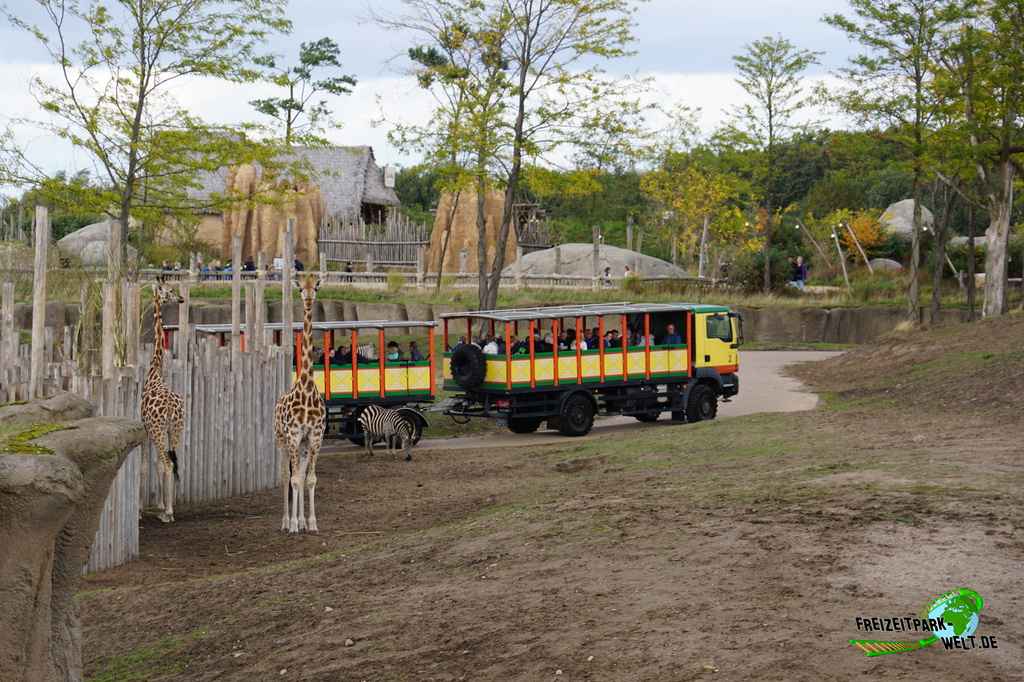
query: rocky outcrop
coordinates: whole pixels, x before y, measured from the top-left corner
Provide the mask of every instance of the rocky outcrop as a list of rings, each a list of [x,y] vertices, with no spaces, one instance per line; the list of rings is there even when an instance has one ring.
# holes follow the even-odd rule
[[[898,273],[903,270],[903,266],[897,261],[886,258],[874,258],[869,261],[872,267],[876,272],[878,271],[892,273]]]
[[[890,205],[882,214],[879,221],[884,228],[895,234],[909,238],[913,232],[913,225],[914,203],[913,199],[906,199]],[[931,229],[934,225],[934,217],[931,211],[926,207],[922,206],[922,226]]]
[[[146,437],[141,423],[121,418],[86,418],[93,411],[89,403],[74,396],[63,395],[36,403],[0,407],[0,562],[0,593],[4,607],[0,613],[0,679],[47,682],[82,679],[81,634],[75,596],[110,486],[127,453]]]
[[[514,276],[520,267],[523,275],[552,275],[557,274],[570,276],[593,277],[593,245],[586,243],[568,243],[547,249],[526,254],[519,263],[508,267],[503,271],[503,275]],[[660,259],[633,251],[609,245],[600,245],[598,251],[599,277],[607,266],[612,277],[617,278],[622,277],[627,266],[636,274],[646,277],[686,277],[686,271]]]
[[[477,201],[475,191],[466,190],[460,193],[446,249],[444,243],[445,233],[453,201],[453,195],[445,194],[440,198],[426,258],[426,267],[429,272],[457,273],[461,268],[460,252],[466,250],[465,272],[474,273],[478,271],[477,245],[479,241],[479,231],[477,225]],[[486,250],[488,263],[493,262],[498,234],[502,220],[504,204],[504,193],[495,190],[488,192],[485,200],[486,232]],[[505,263],[513,263],[516,259],[517,236],[515,230],[511,228],[506,245]],[[444,268],[440,269],[442,252],[444,250]]]
[[[62,256],[73,257],[80,260],[83,266],[90,267],[106,267],[107,263],[108,246],[111,229],[119,229],[120,221],[94,223],[69,234],[57,241],[57,247]],[[129,260],[133,261],[137,259],[137,250],[130,245],[127,247]]]

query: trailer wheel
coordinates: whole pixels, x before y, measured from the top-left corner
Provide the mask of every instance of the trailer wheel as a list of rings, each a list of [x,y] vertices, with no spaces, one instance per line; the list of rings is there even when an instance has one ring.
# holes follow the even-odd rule
[[[715,419],[717,412],[717,397],[713,389],[705,384],[697,384],[690,391],[687,403],[686,416],[688,422],[696,422]]]
[[[518,434],[527,434],[536,432],[544,420],[541,418],[521,418],[510,418],[508,421],[508,427],[511,432]]]
[[[594,420],[594,406],[592,401],[586,394],[576,393],[567,398],[562,406],[559,421],[559,430],[562,435],[576,437],[585,435],[591,430]]]

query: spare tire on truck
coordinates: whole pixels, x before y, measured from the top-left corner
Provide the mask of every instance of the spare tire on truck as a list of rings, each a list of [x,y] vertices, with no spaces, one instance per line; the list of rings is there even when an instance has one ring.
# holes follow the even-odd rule
[[[476,389],[483,385],[486,372],[486,360],[482,351],[478,346],[471,344],[460,344],[453,349],[450,361],[451,375],[456,384],[467,390]]]

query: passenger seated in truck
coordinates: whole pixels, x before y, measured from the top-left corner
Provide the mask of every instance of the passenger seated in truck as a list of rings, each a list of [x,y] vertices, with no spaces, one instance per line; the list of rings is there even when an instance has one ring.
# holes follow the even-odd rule
[[[676,333],[676,329],[674,324],[670,323],[666,326],[666,332],[661,342],[662,345],[681,345],[683,342],[681,336]]]
[[[402,357],[401,350],[398,343],[394,341],[390,341],[387,345],[386,360],[393,362],[401,361]]]
[[[423,355],[418,346],[416,341],[409,341],[409,355],[410,361],[415,362],[420,362],[425,360]]]
[[[499,355],[499,348],[497,342],[494,338],[491,338],[483,344],[482,350],[485,355]]]

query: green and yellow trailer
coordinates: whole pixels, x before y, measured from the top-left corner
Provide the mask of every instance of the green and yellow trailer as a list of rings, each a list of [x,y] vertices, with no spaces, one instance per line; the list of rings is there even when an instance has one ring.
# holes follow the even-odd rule
[[[742,341],[742,319],[725,306],[687,303],[653,304],[614,303],[452,313],[443,315],[443,387],[456,393],[445,413],[460,421],[476,417],[502,420],[513,433],[531,433],[544,423],[565,435],[578,436],[589,433],[596,415],[628,415],[642,422],[655,421],[665,411],[675,420],[692,422],[716,418],[718,400],[728,400],[739,392],[739,347]],[[526,337],[517,354],[510,352],[519,336]],[[622,342],[615,345],[605,339],[614,330]],[[594,349],[578,341],[588,337],[598,340]],[[576,342],[559,347],[561,332]],[[550,351],[543,339],[552,338]]]
[[[422,411],[436,400],[436,371],[434,334],[436,323],[432,321],[357,320],[313,322],[313,379],[323,396],[327,407],[327,431],[324,438],[348,439],[362,445],[363,435],[358,423],[358,415],[370,404],[399,410],[415,427],[414,440],[418,442],[427,423]],[[422,336],[423,359],[413,360],[407,358],[392,360],[387,359],[387,343],[397,338],[405,339]],[[230,342],[231,324],[199,324],[194,327],[196,334],[214,336],[222,346]],[[295,351],[291,372],[294,379],[300,361],[302,322],[292,324]],[[275,345],[281,345],[282,337],[287,332],[283,323],[266,323],[264,327]],[[242,324],[240,329],[242,349],[246,343],[246,325]],[[342,344],[347,350],[344,356],[329,352]],[[359,351],[368,347],[373,348],[372,359]]]

